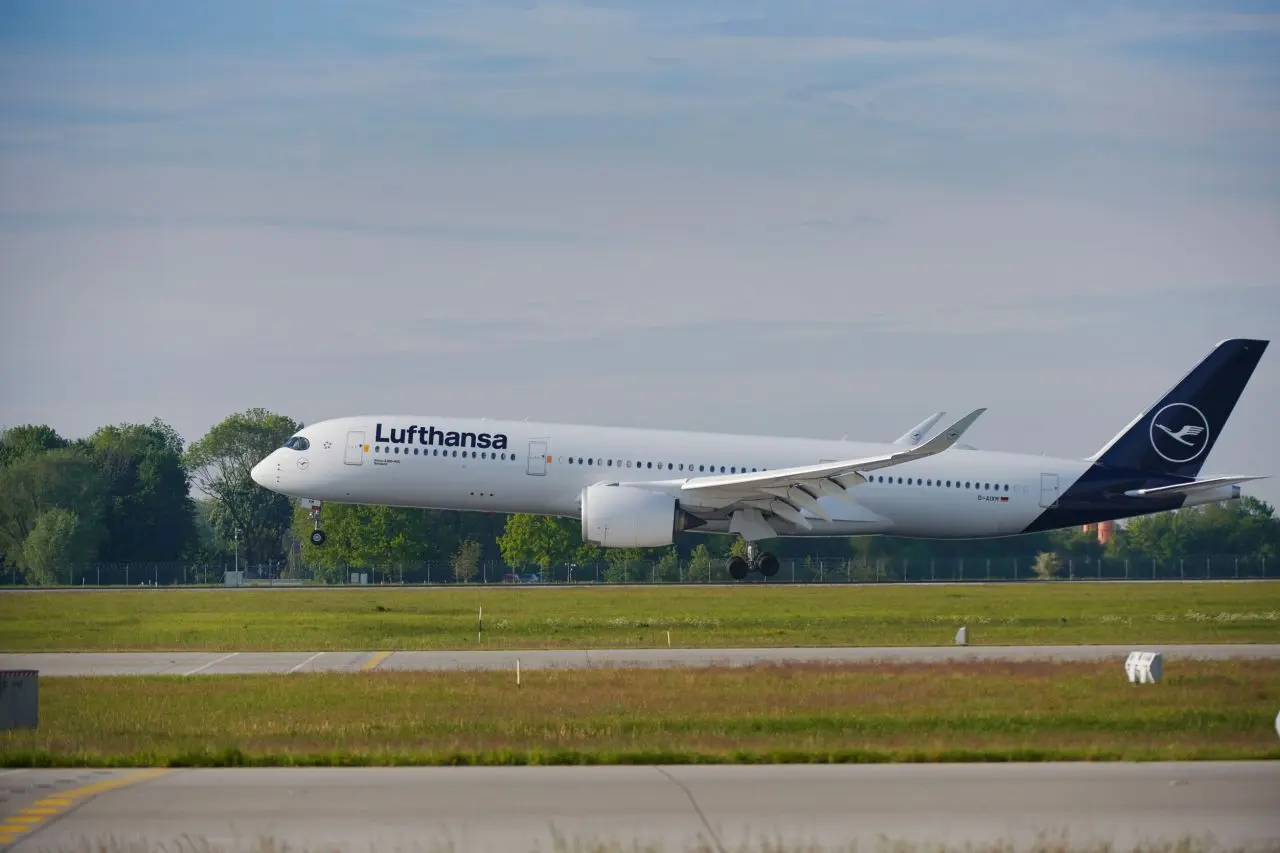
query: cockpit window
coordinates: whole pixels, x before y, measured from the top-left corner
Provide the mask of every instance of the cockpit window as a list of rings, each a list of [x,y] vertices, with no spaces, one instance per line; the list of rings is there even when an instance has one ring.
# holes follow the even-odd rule
[[[309,449],[309,441],[305,437],[299,436],[293,436],[286,441],[282,446],[291,449],[299,451],[303,451]]]

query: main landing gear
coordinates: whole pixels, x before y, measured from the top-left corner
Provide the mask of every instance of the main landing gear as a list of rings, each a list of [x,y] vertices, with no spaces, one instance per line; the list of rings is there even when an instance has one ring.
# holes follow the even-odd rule
[[[314,528],[309,537],[313,545],[322,546],[326,540],[326,535],[320,527],[320,523],[322,505],[322,501],[305,499],[302,504],[309,509]]]
[[[774,555],[767,553],[760,553],[757,543],[747,541],[747,559],[737,556],[731,557],[728,562],[728,570],[732,578],[736,580],[743,580],[751,570],[759,571],[764,577],[771,577],[779,571],[779,562]]]

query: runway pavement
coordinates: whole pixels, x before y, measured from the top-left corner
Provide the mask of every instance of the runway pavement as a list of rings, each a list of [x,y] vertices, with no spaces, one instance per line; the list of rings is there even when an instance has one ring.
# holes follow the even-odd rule
[[[856,842],[865,852],[884,839],[923,843],[1028,846],[1045,833],[1081,844],[1110,841],[1117,851],[1142,843],[1194,836],[1228,846],[1280,850],[1280,762],[1162,764],[827,765],[501,768],[301,768],[144,771],[12,771],[0,776],[0,840],[16,851],[114,849],[94,846],[111,837],[123,849],[199,850],[201,841],[221,849],[247,850],[266,843],[298,853],[311,849],[532,852],[553,850],[556,836],[568,842],[620,842],[619,850],[650,843],[665,851],[685,850],[705,839],[709,850],[759,850],[761,839],[832,850]]]
[[[523,669],[580,668],[615,666],[667,667],[739,666],[763,663],[862,662],[937,663],[968,660],[1121,661],[1133,650],[1161,652],[1166,659],[1280,659],[1280,644],[1225,645],[1144,644],[1140,645],[877,647],[706,649],[505,650],[365,652],[357,651],[313,652],[202,652],[38,653],[0,654],[0,669],[38,670],[41,676],[176,675],[186,676],[307,672],[494,670],[513,669],[518,658]]]

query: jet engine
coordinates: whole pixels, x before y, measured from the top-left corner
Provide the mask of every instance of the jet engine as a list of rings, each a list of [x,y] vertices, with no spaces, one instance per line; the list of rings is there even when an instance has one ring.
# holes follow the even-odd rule
[[[672,545],[676,533],[701,526],[704,522],[681,509],[676,498],[658,491],[630,486],[598,484],[585,488],[581,494],[581,535],[583,540],[609,548],[654,547]]]

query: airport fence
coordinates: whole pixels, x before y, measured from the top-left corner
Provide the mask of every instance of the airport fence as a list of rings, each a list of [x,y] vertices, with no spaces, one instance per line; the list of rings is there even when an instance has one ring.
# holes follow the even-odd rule
[[[1053,574],[1044,577],[1037,569],[1037,554],[1010,557],[826,559],[808,558],[780,559],[780,570],[767,583],[798,584],[836,584],[1076,581],[1096,581],[1280,579],[1280,560],[1238,555],[1198,555],[1161,561],[1148,559],[1075,559],[1061,556]],[[245,584],[265,586],[323,585],[372,585],[541,584],[580,585],[655,584],[684,585],[767,582],[756,572],[743,581],[732,580],[722,559],[711,562],[651,562],[564,564],[547,567],[512,566],[499,562],[480,562],[473,577],[458,579],[451,561],[355,567],[334,571],[293,563],[240,566]],[[235,565],[179,563],[97,563],[67,568],[58,585],[75,587],[224,586]],[[19,570],[6,566],[0,574],[0,584],[23,585]]]

